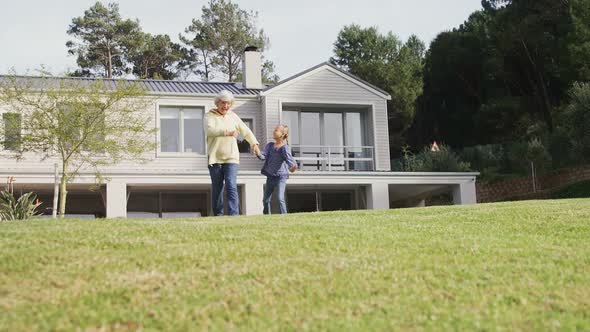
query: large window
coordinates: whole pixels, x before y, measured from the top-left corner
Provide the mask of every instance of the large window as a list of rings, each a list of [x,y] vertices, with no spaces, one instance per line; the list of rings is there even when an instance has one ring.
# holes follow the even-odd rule
[[[302,107],[286,106],[283,110],[283,122],[290,127],[290,136],[289,143],[296,158],[302,170],[373,170],[373,148],[368,146],[367,127],[367,114],[366,109],[351,107]]]
[[[283,111],[283,121],[289,128],[289,144],[297,145],[301,144],[299,134],[300,131],[299,126],[299,112],[295,111]]]
[[[205,154],[205,139],[203,127],[203,108],[191,107],[167,107],[160,107],[160,132],[161,152],[192,153]]]
[[[239,151],[241,153],[250,153],[251,151],[250,145],[249,142],[247,142],[242,134],[240,134],[237,139]],[[244,123],[250,130],[254,131],[253,124],[253,120],[251,119],[241,119]]]
[[[21,118],[20,114],[14,113],[4,113],[2,119],[3,117],[4,131],[4,150],[16,150],[20,147],[21,131]]]

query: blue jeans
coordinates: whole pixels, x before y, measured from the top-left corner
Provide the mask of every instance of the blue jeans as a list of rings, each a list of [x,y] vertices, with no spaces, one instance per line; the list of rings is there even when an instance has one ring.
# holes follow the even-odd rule
[[[237,185],[237,175],[239,167],[239,164],[231,163],[225,163],[223,164],[214,164],[208,166],[212,184],[212,199],[213,211],[215,216],[224,216],[224,202],[223,198],[224,186],[227,193],[228,205],[228,215],[239,215],[239,199]]]
[[[263,207],[264,205],[263,214],[271,214],[271,201],[273,192],[277,187],[278,198],[279,202],[280,214],[287,214],[287,209],[285,199],[286,180],[279,177],[267,177],[266,186],[263,201]]]

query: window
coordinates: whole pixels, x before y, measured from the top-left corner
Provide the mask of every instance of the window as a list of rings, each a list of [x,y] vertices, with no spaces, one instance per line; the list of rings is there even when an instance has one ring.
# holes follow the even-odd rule
[[[299,107],[295,106],[285,106],[282,115],[284,123],[290,127],[290,135],[289,140],[294,156],[302,170],[372,170],[373,149],[366,146],[368,139],[366,107],[347,106],[343,107],[337,106],[332,107],[310,106]]]
[[[247,142],[242,134],[240,134],[237,139],[239,151],[241,153],[250,153],[251,151],[250,145],[249,142]],[[253,130],[253,119],[242,119],[242,120],[247,127],[251,130]]]
[[[289,143],[292,145],[300,145],[299,132],[300,132],[299,127],[299,112],[295,111],[283,111],[283,121],[289,128]]]
[[[21,131],[21,115],[16,113],[3,113],[3,119],[5,131],[4,144],[4,149],[9,150],[16,150],[20,147]]]
[[[283,110],[283,122],[290,127],[290,135],[289,140],[292,145],[320,146],[327,146],[340,147],[345,145],[359,147],[365,145],[365,121],[364,117],[360,111],[351,110],[325,109],[308,107],[310,108],[290,108]]]
[[[346,116],[346,145],[351,146],[360,146],[364,145],[363,120],[360,112],[350,112],[345,114]],[[354,148],[349,150],[350,152],[359,153],[363,151],[358,148]]]
[[[195,107],[160,107],[160,132],[161,152],[180,152],[205,154],[205,139],[203,127],[203,109]]]
[[[322,145],[321,137],[322,133],[320,119],[320,113],[314,112],[302,112],[300,121],[302,125],[300,126],[301,134],[300,133],[301,141],[301,145],[309,146],[309,153],[320,153],[320,147],[318,147]]]

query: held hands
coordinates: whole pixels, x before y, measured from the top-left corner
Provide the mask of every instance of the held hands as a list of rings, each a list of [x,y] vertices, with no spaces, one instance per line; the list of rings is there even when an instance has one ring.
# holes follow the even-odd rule
[[[252,151],[256,156],[260,156],[261,152],[260,151],[259,146],[258,144],[254,144],[253,146],[252,144]]]

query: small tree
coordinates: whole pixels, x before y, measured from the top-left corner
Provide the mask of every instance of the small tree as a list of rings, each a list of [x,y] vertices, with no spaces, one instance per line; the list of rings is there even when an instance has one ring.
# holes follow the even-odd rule
[[[99,80],[89,84],[87,80],[69,79],[58,79],[47,76],[36,78],[6,76],[0,79],[0,104],[7,106],[10,113],[18,115],[21,135],[15,135],[15,121],[10,121],[11,126],[4,126],[0,133],[5,148],[10,147],[17,159],[25,158],[27,153],[34,153],[43,160],[50,158],[58,159],[61,164],[61,178],[59,188],[59,213],[62,218],[65,213],[67,194],[67,186],[80,171],[93,171],[98,179],[102,179],[100,167],[115,164],[123,160],[145,160],[145,153],[155,149],[155,128],[148,126],[151,121],[149,113],[144,111],[149,101],[140,87],[127,81]]]

